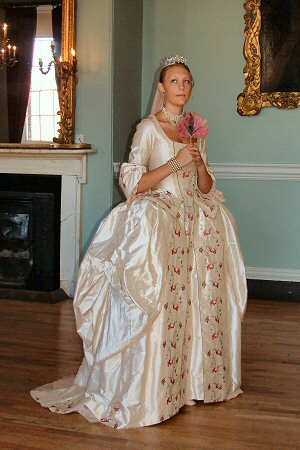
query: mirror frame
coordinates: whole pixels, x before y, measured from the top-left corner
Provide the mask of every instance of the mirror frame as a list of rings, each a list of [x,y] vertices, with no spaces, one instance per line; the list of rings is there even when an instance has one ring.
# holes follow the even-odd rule
[[[76,0],[63,0],[62,15],[62,62],[58,63],[56,68],[57,73],[61,80],[61,88],[59,94],[59,101],[60,109],[58,113],[60,117],[58,133],[58,137],[53,139],[53,143],[65,145],[66,144],[74,144],[75,128],[75,117],[76,95],[76,60],[71,53],[71,49],[76,49]]]
[[[248,0],[243,4],[246,11],[244,18],[246,26],[245,31],[244,56],[246,61],[246,65],[244,69],[245,79],[245,87],[242,93],[238,96],[237,101],[238,105],[237,110],[240,115],[245,116],[250,116],[257,115],[263,107],[276,107],[280,109],[293,109],[300,106],[300,92],[261,92],[261,53],[260,42],[261,20],[261,0]]]

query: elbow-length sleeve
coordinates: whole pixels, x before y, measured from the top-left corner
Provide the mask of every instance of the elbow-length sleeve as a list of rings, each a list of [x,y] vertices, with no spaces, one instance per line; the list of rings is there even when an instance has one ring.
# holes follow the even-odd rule
[[[153,141],[154,137],[153,132],[153,126],[149,119],[145,119],[138,125],[134,135],[131,147],[131,150],[128,163],[124,163],[121,165],[119,181],[120,186],[127,199],[133,198],[137,195],[136,191],[137,191],[138,184],[143,174],[148,171],[148,162],[150,153],[153,146]]]

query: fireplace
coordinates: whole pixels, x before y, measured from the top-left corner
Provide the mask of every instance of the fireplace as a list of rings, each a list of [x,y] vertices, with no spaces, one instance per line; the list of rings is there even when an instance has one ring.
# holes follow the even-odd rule
[[[60,241],[61,176],[8,174],[0,174],[0,288],[22,289],[38,291],[53,291],[60,288],[60,259],[59,255]]]
[[[59,285],[59,290],[51,291],[37,291],[20,288],[15,289],[0,288],[0,298],[8,298],[22,300],[33,300],[41,302],[53,302],[61,300],[67,296],[73,297],[75,290],[78,269],[81,258],[81,215],[82,187],[87,181],[87,169],[88,157],[97,151],[83,145],[76,148],[76,145],[56,148],[51,144],[37,144],[24,147],[20,144],[0,144],[0,170],[2,174],[14,175],[40,175],[41,179],[49,181],[57,177],[60,181],[61,186],[60,207],[60,212],[56,209],[55,216],[59,214],[60,234],[59,239],[55,241],[54,257],[56,262],[57,254],[60,262],[55,264],[54,286]],[[15,221],[11,212],[4,219],[10,219],[10,224],[4,233],[21,233],[10,251],[14,250],[23,239],[23,246],[30,233],[30,226],[27,232],[26,227],[29,222],[27,209],[19,212],[19,219]],[[28,265],[31,257],[29,248],[32,243],[28,242],[23,255],[21,250],[18,256],[25,259],[19,263],[24,263],[23,271],[29,270]],[[40,248],[43,256],[46,248],[52,248],[52,244],[48,246],[47,237],[42,239],[46,246]],[[36,190],[25,188],[29,197],[36,194]],[[36,214],[37,220],[41,217],[48,217],[48,213],[43,210],[43,214]],[[39,193],[45,196],[49,192],[39,188]],[[1,188],[8,192],[6,184]],[[32,286],[30,278],[26,285]],[[39,208],[39,206],[31,206],[31,208]],[[20,280],[20,286],[25,282]],[[38,264],[39,268],[44,260]],[[7,291],[14,291],[12,295]],[[26,298],[27,293],[31,294]]]

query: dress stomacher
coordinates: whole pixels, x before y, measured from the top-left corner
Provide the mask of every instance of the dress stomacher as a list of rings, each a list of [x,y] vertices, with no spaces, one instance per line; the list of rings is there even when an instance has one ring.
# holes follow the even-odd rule
[[[121,166],[120,184],[128,200],[114,208],[100,225],[80,267],[74,303],[77,328],[83,342],[84,358],[76,376],[49,384],[31,391],[32,397],[46,407],[58,413],[78,412],[91,422],[100,422],[115,428],[139,427],[159,423],[171,417],[190,399],[218,402],[230,399],[242,392],[240,388],[241,380],[240,354],[241,348],[241,322],[245,311],[247,294],[244,266],[233,216],[224,205],[222,194],[214,188],[205,196],[198,190],[195,165],[191,164],[180,171],[169,176],[154,189],[142,194],[136,194],[136,187],[142,174],[159,166],[178,153],[183,144],[172,142],[164,133],[154,115],[150,116],[138,125],[133,141],[129,162]],[[199,145],[203,159],[213,178],[213,174],[207,163],[205,141],[200,140]]]

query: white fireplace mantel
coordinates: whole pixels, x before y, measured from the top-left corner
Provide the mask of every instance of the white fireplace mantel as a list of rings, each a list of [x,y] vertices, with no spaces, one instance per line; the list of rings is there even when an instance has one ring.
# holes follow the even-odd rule
[[[61,192],[61,233],[60,256],[60,286],[71,298],[74,293],[76,280],[80,257],[81,241],[81,185],[87,182],[87,160],[89,155],[97,151],[90,148],[66,148],[53,149],[49,145],[44,147],[40,145],[30,148],[20,146],[6,146],[2,144],[0,148],[0,173],[43,175],[59,175],[62,177]]]

